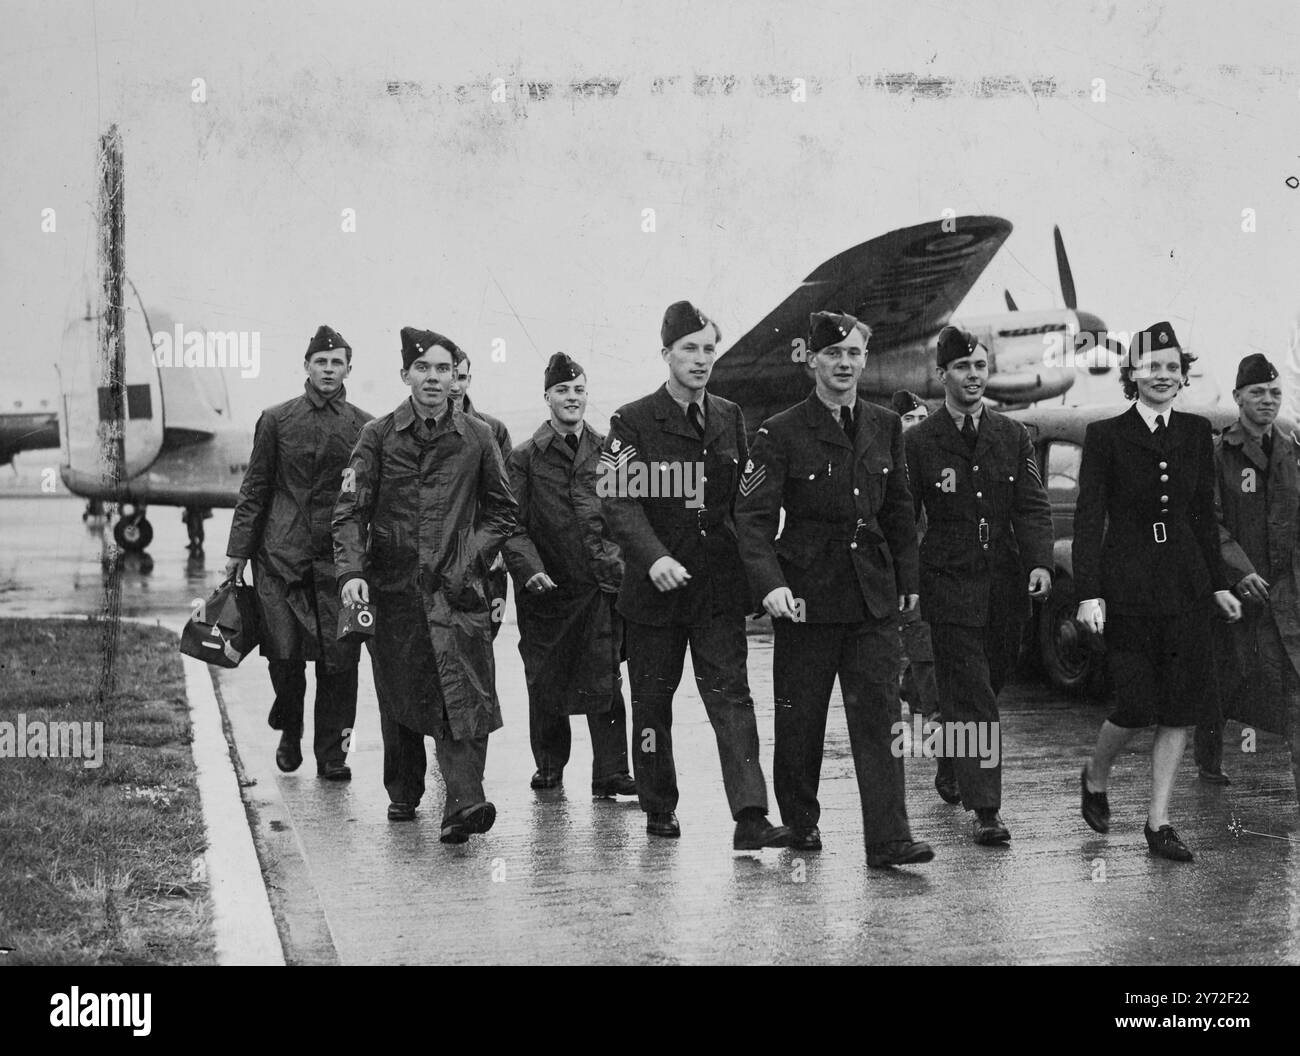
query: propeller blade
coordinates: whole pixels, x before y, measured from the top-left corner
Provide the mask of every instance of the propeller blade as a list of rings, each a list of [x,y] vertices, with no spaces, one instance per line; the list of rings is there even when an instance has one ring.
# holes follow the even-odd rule
[[[1004,289],[1004,297],[1008,310],[1014,312],[1018,310],[1017,306],[1010,293],[1009,290]]]
[[[1059,226],[1054,226],[1054,238],[1057,263],[1063,297],[1066,307],[1072,310],[1077,308],[1076,292],[1071,270]]]

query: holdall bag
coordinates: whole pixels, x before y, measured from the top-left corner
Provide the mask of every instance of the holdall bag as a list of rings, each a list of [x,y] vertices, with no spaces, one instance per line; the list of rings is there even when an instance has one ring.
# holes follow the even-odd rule
[[[234,668],[258,645],[260,638],[260,623],[255,588],[231,577],[222,582],[204,603],[198,605],[181,633],[180,648],[182,653],[219,667]]]

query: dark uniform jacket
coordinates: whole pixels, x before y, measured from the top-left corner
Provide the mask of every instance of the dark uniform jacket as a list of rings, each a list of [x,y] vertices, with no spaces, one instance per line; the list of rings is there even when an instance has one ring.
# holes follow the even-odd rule
[[[262,654],[273,660],[324,660],[328,669],[337,670],[357,664],[359,645],[337,642],[338,600],[330,525],[345,466],[362,428],[372,415],[348,403],[343,388],[328,401],[307,381],[303,395],[263,411],[256,426],[253,449],[233,518],[227,553],[231,558],[252,559],[262,618]]]
[[[742,618],[750,609],[743,568],[738,552],[733,511],[740,471],[749,455],[741,408],[729,401],[706,393],[705,430],[702,440],[664,385],[650,395],[620,408],[612,417],[602,460],[609,493],[605,498],[605,513],[626,564],[617,610],[628,620],[657,626],[706,624],[718,616]],[[647,479],[632,467],[639,465],[663,481],[687,479],[680,472],[687,463],[693,465],[692,480],[703,489],[703,504],[698,509],[687,506],[688,497],[667,494],[673,489],[657,488],[655,497],[633,495],[617,483],[627,471],[627,482]],[[681,588],[661,593],[648,578],[649,569],[658,559],[669,555],[679,561],[693,577]]]
[[[574,454],[548,421],[511,453],[507,467],[518,509],[516,530],[502,548],[514,582],[523,657],[531,696],[562,714],[601,713],[610,708],[622,635],[609,603],[622,582],[623,560],[605,522],[596,488],[604,437],[585,423]],[[538,595],[524,589],[529,579],[543,571],[556,583],[556,589]]]
[[[918,517],[924,507],[927,527],[920,548],[921,611],[926,622],[985,627],[992,620],[1023,618],[1029,611],[1027,575],[1032,568],[1053,569],[1053,539],[1049,506],[1029,436],[1023,425],[985,406],[973,454],[946,407],[942,407],[904,435],[909,481]]]
[[[1291,428],[1275,422],[1272,458],[1266,458],[1259,443],[1236,422],[1215,440],[1215,477],[1220,549],[1228,581],[1234,585],[1253,572],[1263,577],[1269,584],[1269,599],[1266,604],[1243,599],[1243,619],[1225,627],[1231,646],[1224,655],[1220,681],[1225,690],[1238,686],[1240,675],[1251,679],[1254,689],[1262,662],[1259,650],[1262,617],[1271,615],[1291,664],[1300,672],[1300,581],[1296,566],[1297,533],[1300,529],[1300,443]],[[1264,680],[1262,685],[1278,690],[1262,700],[1226,692],[1225,715],[1276,732],[1281,732],[1284,702],[1280,698],[1280,680]]]
[[[773,590],[786,585],[804,605],[804,617],[809,623],[848,622],[897,616],[898,595],[918,593],[917,536],[912,500],[906,481],[900,417],[859,398],[856,403],[857,435],[852,441],[815,391],[805,401],[767,420],[758,432],[751,458],[742,476],[736,510],[741,552],[756,605]],[[779,540],[776,536],[782,506],[786,516]]]
[[[1073,561],[1078,600],[1103,598],[1109,615],[1180,615],[1213,591],[1229,589],[1220,552],[1214,505],[1214,456],[1211,426],[1207,418],[1171,410],[1164,446],[1134,407],[1119,415],[1087,426],[1079,475],[1079,495],[1074,518]]]
[[[515,506],[497,445],[487,425],[453,408],[442,416],[422,443],[410,398],[390,413],[367,424],[353,452],[334,516],[334,544],[340,584],[359,575],[368,581],[377,618],[372,646],[377,694],[381,708],[410,729],[460,738],[483,736],[503,724],[495,689],[486,576],[491,561],[515,526]],[[414,684],[414,646],[426,626],[439,677],[442,707],[435,707],[428,687]]]

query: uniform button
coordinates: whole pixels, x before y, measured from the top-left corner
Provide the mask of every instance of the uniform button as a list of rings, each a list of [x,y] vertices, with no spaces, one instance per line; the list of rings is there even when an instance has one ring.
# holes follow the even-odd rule
[[[886,467],[883,469],[883,473],[887,475],[890,470],[889,467]]]
[[[1014,475],[1012,475],[1008,478],[1010,482],[1014,482],[1016,480],[1015,479]]]
[[[1162,503],[1166,503],[1169,501],[1169,497],[1167,495],[1163,495],[1159,498]]]
[[[858,543],[854,542],[850,544],[850,549],[855,551],[858,547]]]
[[[810,474],[808,478],[810,480],[814,480],[815,478],[815,474]]]
[[[976,492],[976,497],[978,498],[982,498],[982,494],[981,490]]]
[[[707,483],[708,478],[706,477],[708,476],[704,476],[703,475],[702,480],[703,483]]]
[[[853,493],[857,497],[860,493],[859,489],[855,486]]]
[[[1168,465],[1166,461],[1161,461],[1159,464],[1159,469],[1164,470],[1168,468]]]
[[[1168,482],[1169,478],[1168,474],[1162,474],[1160,478],[1160,482]]]
[[[972,469],[974,472],[978,472],[980,467],[976,464],[977,465],[973,465]]]
[[[942,482],[937,482],[933,485],[937,488],[941,488],[942,486]]]
[[[988,543],[984,543],[983,545],[982,543],[982,547],[985,551],[989,549],[989,545]]]

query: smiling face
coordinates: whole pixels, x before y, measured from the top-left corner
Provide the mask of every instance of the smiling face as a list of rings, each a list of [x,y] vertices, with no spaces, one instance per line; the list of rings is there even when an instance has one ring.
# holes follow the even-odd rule
[[[554,385],[545,391],[544,398],[550,410],[552,420],[558,425],[570,428],[576,427],[583,419],[587,403],[586,377],[580,374],[577,378]]]
[[[662,355],[669,368],[669,389],[682,398],[691,398],[706,388],[716,355],[717,331],[711,323],[700,330],[679,338],[671,347],[662,350]]]
[[[1239,409],[1241,419],[1258,431],[1264,430],[1275,421],[1280,410],[1282,398],[1282,389],[1280,384],[1276,380],[1250,385],[1234,390],[1233,395]]]
[[[338,392],[351,369],[349,353],[343,349],[317,352],[305,360],[305,369],[310,383],[319,393],[328,398]]]
[[[810,359],[819,393],[823,398],[833,402],[848,403],[856,391],[867,357],[865,336],[855,328],[848,337],[837,343],[818,350]]]
[[[1153,409],[1165,409],[1177,395],[1185,381],[1180,350],[1176,347],[1169,349],[1141,351],[1130,377],[1137,387],[1139,399]]]
[[[946,398],[950,405],[960,410],[972,409],[980,404],[986,387],[989,375],[989,365],[987,351],[980,344],[970,355],[950,361],[946,367],[936,367],[936,374],[945,391]]]
[[[411,396],[417,410],[424,417],[435,417],[445,409],[454,374],[453,354],[443,346],[433,346],[401,372],[402,381],[411,388]]]

